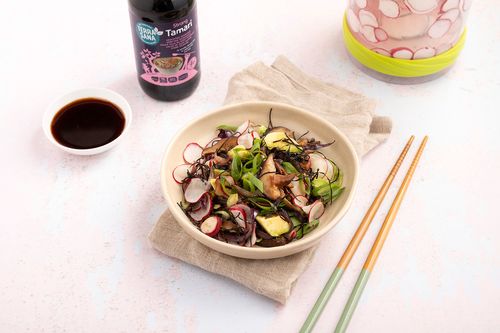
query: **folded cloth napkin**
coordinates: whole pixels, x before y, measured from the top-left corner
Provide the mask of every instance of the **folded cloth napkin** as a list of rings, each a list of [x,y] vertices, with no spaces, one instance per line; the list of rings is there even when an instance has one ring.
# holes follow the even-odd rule
[[[287,103],[303,108],[319,115],[330,121],[348,136],[360,157],[386,139],[391,131],[391,122],[389,118],[374,116],[375,102],[363,96],[332,84],[323,82],[305,74],[283,56],[279,56],[270,67],[259,61],[233,76],[229,83],[225,104],[254,100],[261,100]],[[289,296],[294,283],[312,260],[315,247],[287,257],[267,260],[251,260],[232,257],[210,249],[184,233],[168,210],[160,218],[149,235],[150,244],[156,249],[167,255],[181,260],[206,270],[232,279],[258,293],[284,304]]]

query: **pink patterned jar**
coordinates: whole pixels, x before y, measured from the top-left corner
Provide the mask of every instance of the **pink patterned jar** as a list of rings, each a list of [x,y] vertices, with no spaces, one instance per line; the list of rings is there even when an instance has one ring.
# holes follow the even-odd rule
[[[453,49],[464,35],[466,17],[472,0],[350,0],[346,15],[347,25],[350,33],[355,40],[365,48],[389,58],[408,60],[418,60],[434,58],[445,54]],[[438,73],[433,73],[429,75],[410,77],[403,78],[401,83],[410,83],[429,80],[447,71],[441,69]],[[391,77],[399,75],[390,75],[383,73],[382,79],[394,81]],[[376,72],[371,74],[376,74],[377,70],[368,67],[368,71]],[[362,64],[366,66],[362,61],[358,61]],[[410,80],[416,78],[419,80]]]

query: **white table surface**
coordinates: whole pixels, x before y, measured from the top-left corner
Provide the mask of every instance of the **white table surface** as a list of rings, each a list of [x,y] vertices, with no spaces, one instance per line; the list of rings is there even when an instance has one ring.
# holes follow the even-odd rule
[[[3,3],[0,12],[1,69],[0,82],[1,201],[0,264],[0,332],[297,332],[379,187],[387,171],[410,134],[429,134],[430,140],[388,240],[351,323],[349,332],[497,332],[500,328],[500,133],[500,88],[498,0],[475,1],[470,15],[468,43],[458,63],[447,75],[436,81],[416,86],[398,86],[376,81],[360,72],[349,61],[342,46],[340,30],[344,1],[250,0],[202,1],[198,2],[203,74],[201,84],[193,96],[178,103],[160,103],[144,95],[136,80],[127,7],[125,1],[11,1]],[[395,126],[389,140],[362,160],[359,190],[349,213],[321,244],[309,269],[300,277],[286,306],[279,305],[230,281],[160,254],[148,246],[146,235],[166,206],[160,192],[159,171],[161,156],[172,135],[188,121],[222,104],[230,75],[259,59],[269,64],[279,54],[284,54],[307,72],[322,79],[344,85],[378,100],[377,114],[391,116]],[[68,91],[88,86],[109,87],[124,95],[133,107],[134,123],[126,140],[110,153],[93,157],[76,157],[57,150],[44,138],[40,123],[45,108],[52,99]],[[390,202],[386,201],[318,324],[315,332],[332,332]],[[404,176],[402,171],[394,183],[399,184]],[[389,200],[396,194],[393,188],[387,196]]]

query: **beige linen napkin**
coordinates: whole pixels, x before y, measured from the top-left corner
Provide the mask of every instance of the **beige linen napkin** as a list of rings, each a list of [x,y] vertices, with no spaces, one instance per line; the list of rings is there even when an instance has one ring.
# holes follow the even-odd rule
[[[305,74],[283,56],[279,56],[270,67],[260,62],[252,65],[237,74],[230,80],[225,104],[254,100],[274,101],[286,103],[307,109],[329,120],[347,135],[360,156],[364,154],[386,139],[391,131],[391,122],[388,118],[374,116],[373,111],[375,105],[373,101],[363,96],[332,84],[323,82]],[[167,209],[160,218],[149,235],[149,239],[152,246],[166,255],[176,258],[206,270],[232,279],[258,293],[284,304],[289,296],[295,282],[311,261],[315,248],[310,249],[287,257],[267,260],[251,260],[232,257],[212,250],[185,234]]]

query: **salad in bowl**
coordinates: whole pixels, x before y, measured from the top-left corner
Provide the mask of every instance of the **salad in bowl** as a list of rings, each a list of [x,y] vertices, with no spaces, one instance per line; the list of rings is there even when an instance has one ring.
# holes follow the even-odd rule
[[[335,144],[335,137],[331,137],[327,143],[317,140],[309,131],[301,132],[278,123],[273,123],[273,112],[271,108],[268,114],[267,124],[263,124],[249,119],[240,124],[232,124],[222,123],[213,129],[213,138],[206,142],[192,142],[187,144],[182,152],[184,163],[176,166],[172,171],[172,177],[182,191],[182,197],[177,204],[192,224],[200,232],[221,242],[244,247],[278,247],[301,239],[306,235],[313,232],[322,223],[321,218],[327,207],[334,205],[336,200],[343,195],[345,188],[343,181],[343,172],[332,157],[327,156],[322,150]]]
[[[355,150],[347,137],[329,121],[309,111],[283,103],[264,101],[250,101],[224,106],[203,114],[182,127],[170,140],[163,157],[160,171],[162,192],[173,218],[186,234],[198,242],[189,242],[184,238],[175,238],[177,246],[188,247],[204,246],[221,253],[241,258],[256,259],[268,259],[288,256],[310,248],[324,238],[346,214],[353,200],[357,187],[359,164]],[[169,224],[165,230],[177,233],[176,226]]]

